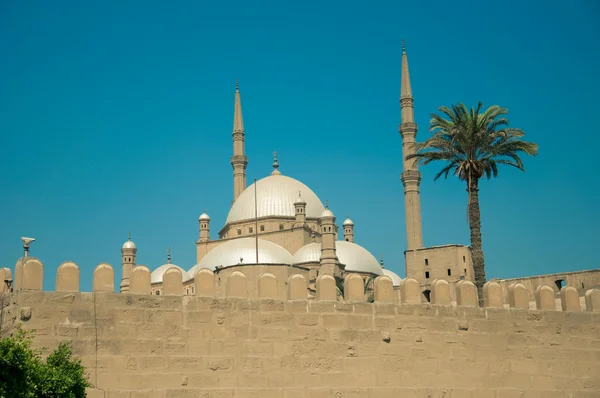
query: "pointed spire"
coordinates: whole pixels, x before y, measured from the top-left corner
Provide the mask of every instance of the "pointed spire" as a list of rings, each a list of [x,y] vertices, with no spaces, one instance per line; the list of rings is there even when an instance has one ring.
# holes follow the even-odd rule
[[[278,152],[276,151],[274,152],[273,153],[274,160],[273,163],[273,167],[274,169],[271,175],[279,175],[282,173],[277,169],[279,168],[278,157]]]
[[[170,264],[171,264],[171,250],[169,246],[167,252],[167,263]]]
[[[240,99],[239,84],[236,78],[236,87],[234,105],[234,123],[233,130],[234,132],[239,131],[243,132],[244,130],[242,113],[241,98]]]
[[[401,84],[401,99],[406,98],[412,98],[412,91],[411,87],[409,69],[408,60],[404,43],[402,40],[402,61]]]

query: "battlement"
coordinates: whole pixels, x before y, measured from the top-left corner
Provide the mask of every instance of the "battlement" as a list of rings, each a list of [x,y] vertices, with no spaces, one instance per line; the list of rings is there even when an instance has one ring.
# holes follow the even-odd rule
[[[571,286],[560,289],[564,311],[556,311],[552,287],[542,286],[535,290],[537,310],[528,309],[528,292],[522,284],[511,284],[506,309],[501,285],[490,281],[484,289],[483,308],[479,307],[476,287],[468,280],[456,283],[456,303],[450,303],[450,283],[440,279],[432,284],[431,303],[422,304],[419,283],[413,279],[403,280],[398,293],[387,276],[374,280],[374,303],[365,302],[364,280],[356,274],[346,276],[342,299],[331,276],[318,277],[315,297],[308,297],[306,279],[301,275],[290,275],[283,294],[272,274],[265,273],[258,279],[258,298],[248,298],[249,282],[240,270],[227,275],[225,297],[216,297],[217,274],[205,269],[196,274],[194,295],[184,295],[179,271],[174,268],[166,271],[162,296],[150,295],[150,274],[145,266],[133,268],[129,293],[114,293],[114,273],[109,264],[99,264],[94,273],[93,292],[79,292],[77,265],[70,263],[58,267],[56,292],[45,292],[34,286],[41,276],[21,268],[22,284],[14,292],[2,295],[4,329],[18,324],[35,332],[35,346],[54,348],[59,341],[72,341],[75,354],[82,358],[95,389],[89,390],[89,398],[133,397],[274,397],[278,398],[339,397],[566,397],[597,397],[600,393],[600,290],[586,292],[586,311],[580,311],[578,294]]]

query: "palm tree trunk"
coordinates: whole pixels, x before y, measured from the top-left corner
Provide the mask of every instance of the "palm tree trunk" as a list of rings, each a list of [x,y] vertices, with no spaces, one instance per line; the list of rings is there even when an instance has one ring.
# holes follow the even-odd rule
[[[467,189],[470,196],[468,209],[471,244],[471,251],[473,264],[475,284],[478,291],[480,306],[483,306],[483,286],[486,281],[484,259],[484,255],[482,247],[481,226],[481,222],[478,192],[478,178],[474,178],[472,177]]]

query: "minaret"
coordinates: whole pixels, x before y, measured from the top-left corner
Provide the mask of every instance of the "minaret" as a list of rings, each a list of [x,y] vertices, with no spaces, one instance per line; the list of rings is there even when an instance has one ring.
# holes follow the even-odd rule
[[[231,159],[231,163],[233,168],[234,184],[234,201],[238,198],[241,193],[246,189],[246,169],[248,161],[245,155],[245,136],[243,122],[241,102],[238,82],[236,81],[236,87],[234,105],[234,121],[232,137],[233,137],[233,155]]]
[[[354,242],[354,224],[352,220],[351,220],[348,216],[344,222],[343,221],[344,236],[344,240],[348,242]]]
[[[128,236],[128,240],[123,244],[121,252],[122,252],[122,280],[120,286],[120,292],[129,292],[130,278],[131,272],[133,268],[136,264],[136,256],[137,250],[136,246],[132,240],[131,242],[131,235],[129,232]]]
[[[199,242],[206,242],[210,240],[210,222],[211,220],[209,216],[206,212],[206,210],[204,210],[202,214],[198,217],[200,236],[199,237]]]
[[[306,221],[306,202],[301,196],[301,192],[298,192],[298,198],[294,201],[295,213],[295,220],[296,224],[303,225],[305,225]]]
[[[335,233],[336,235],[335,218],[333,213],[329,210],[327,204],[325,209],[321,214],[319,218],[319,222],[321,230],[321,251],[319,275],[325,274],[335,276],[336,272],[336,266],[338,263],[338,259],[336,254]]]
[[[404,41],[402,43],[401,97],[400,101],[401,111],[401,124],[399,129],[402,139],[403,171],[401,175],[401,179],[404,187],[405,205],[406,223],[407,249],[412,250],[422,248],[422,230],[420,206],[420,196],[419,189],[421,177],[415,159],[406,160],[407,156],[415,153],[414,145],[416,140],[417,126],[414,121],[413,97],[411,87],[407,55],[405,50]]]

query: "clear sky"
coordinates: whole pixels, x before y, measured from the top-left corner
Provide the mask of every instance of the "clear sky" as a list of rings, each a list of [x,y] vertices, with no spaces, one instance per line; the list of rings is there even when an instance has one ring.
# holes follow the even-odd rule
[[[205,207],[212,218],[212,238],[223,225],[232,199],[231,138],[235,78],[240,80],[246,135],[249,183],[270,174],[273,150],[280,152],[280,172],[305,182],[338,215],[338,224],[349,214],[356,224],[356,241],[377,256],[384,252],[387,267],[405,276],[403,251],[406,247],[403,192],[401,182],[401,139],[398,133],[401,39],[405,39],[410,64],[419,141],[428,137],[429,116],[438,106],[462,103],[507,106],[512,125],[526,130],[527,139],[540,144],[539,157],[525,159],[527,173],[503,168],[496,180],[481,183],[482,230],[488,277],[510,277],[597,268],[600,215],[600,157],[594,154],[600,143],[595,117],[600,104],[600,4],[595,0],[563,1],[455,1],[396,1],[209,2],[187,1],[30,1],[3,0],[0,11],[0,265],[12,267],[22,252],[20,236],[33,236],[32,254],[45,262],[45,289],[54,289],[56,268],[62,261],[73,260],[81,267],[81,289],[90,291],[93,268],[102,261],[112,264],[120,281],[120,248],[130,231],[138,249],[138,262],[153,269],[166,262],[167,247],[171,245],[173,262],[188,270],[194,264],[199,215]],[[469,244],[465,185],[453,179],[432,182],[437,166],[424,167],[421,191],[424,245]]]

